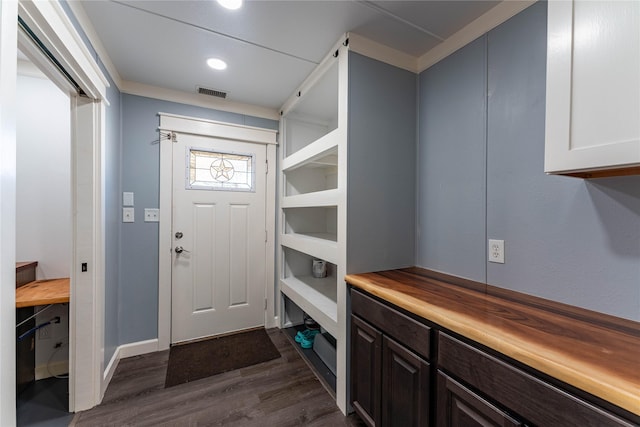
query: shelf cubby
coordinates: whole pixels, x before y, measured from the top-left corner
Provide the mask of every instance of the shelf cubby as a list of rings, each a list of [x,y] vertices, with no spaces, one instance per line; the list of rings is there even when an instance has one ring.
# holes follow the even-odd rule
[[[335,336],[337,332],[337,266],[332,263],[327,263],[327,277],[321,278],[312,277],[312,264],[315,257],[286,247],[283,251],[283,277],[280,282],[281,291],[299,307],[331,334]]]
[[[338,158],[336,149],[331,149],[312,159],[294,168],[290,168],[283,170],[284,180],[284,197],[330,190],[338,188]]]
[[[333,206],[322,206],[318,207],[310,207],[288,208],[283,209],[283,223],[284,229],[283,231],[285,235],[294,234],[326,240],[333,242],[337,242],[337,207]]]
[[[289,208],[316,207],[322,207],[337,206],[339,202],[340,192],[338,189],[332,189],[321,191],[301,194],[283,197],[281,206],[286,209]]]
[[[284,149],[284,156],[288,157],[336,129],[338,125],[338,65],[337,61],[326,70],[314,85],[304,90],[299,92],[299,99],[283,118],[285,136],[287,143]]]

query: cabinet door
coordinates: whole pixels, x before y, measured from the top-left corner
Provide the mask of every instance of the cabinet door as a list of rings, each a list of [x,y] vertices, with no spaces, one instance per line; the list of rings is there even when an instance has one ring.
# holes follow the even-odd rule
[[[408,427],[429,426],[429,388],[430,368],[428,363],[403,346],[384,336],[383,341],[383,357],[382,388],[383,392],[382,403],[382,426]]]
[[[451,378],[439,371],[438,374],[436,418],[437,416],[437,427],[458,427],[521,426],[522,424],[482,398]]]
[[[553,173],[605,169],[625,168],[640,173],[640,78],[640,3],[636,1],[575,1],[548,1],[548,14],[545,171]]]
[[[382,336],[380,332],[357,317],[352,315],[351,320],[351,396],[352,404],[357,414],[370,426],[380,426],[380,393],[381,387],[380,380],[381,370]]]

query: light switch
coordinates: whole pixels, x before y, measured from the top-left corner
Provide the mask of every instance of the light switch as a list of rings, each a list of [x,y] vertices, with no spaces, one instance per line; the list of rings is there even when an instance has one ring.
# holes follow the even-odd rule
[[[144,221],[147,222],[159,222],[159,209],[155,208],[145,208],[144,211]]]
[[[123,192],[123,206],[134,206],[134,193],[132,192]]]
[[[123,217],[122,222],[125,223],[131,223],[135,222],[134,217],[134,208],[132,207],[124,207],[123,210]]]

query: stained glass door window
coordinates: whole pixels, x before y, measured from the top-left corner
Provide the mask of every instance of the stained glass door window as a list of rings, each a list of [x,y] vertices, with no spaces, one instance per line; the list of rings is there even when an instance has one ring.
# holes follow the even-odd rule
[[[187,155],[187,172],[186,189],[211,190],[254,191],[255,179],[255,160],[252,154],[231,153],[193,148],[188,148]]]

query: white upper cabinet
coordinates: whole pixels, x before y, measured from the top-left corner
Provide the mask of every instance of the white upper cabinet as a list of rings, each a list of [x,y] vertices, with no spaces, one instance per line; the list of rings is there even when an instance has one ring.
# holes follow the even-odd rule
[[[640,174],[640,1],[551,0],[548,5],[545,172],[588,177]]]

